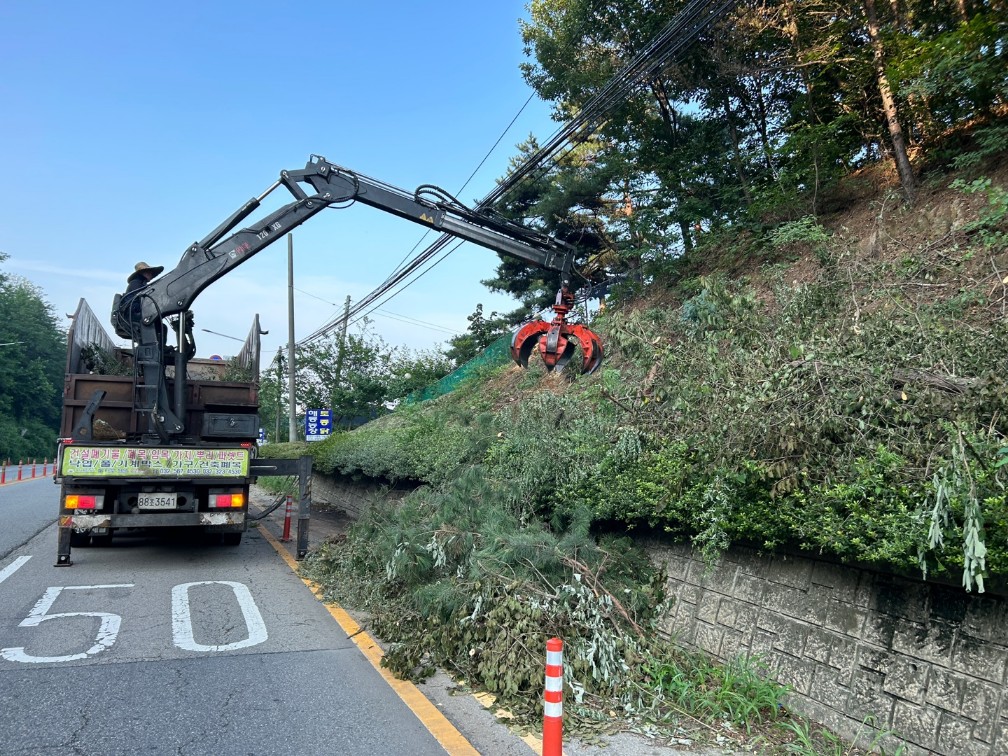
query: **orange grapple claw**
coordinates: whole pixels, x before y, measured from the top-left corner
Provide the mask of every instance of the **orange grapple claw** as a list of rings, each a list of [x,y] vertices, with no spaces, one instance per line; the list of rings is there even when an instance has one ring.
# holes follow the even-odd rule
[[[582,354],[581,372],[587,374],[598,368],[602,361],[603,349],[600,338],[587,327],[577,324],[566,324],[559,315],[552,323],[536,322],[525,324],[514,335],[511,347],[511,356],[515,363],[524,368],[528,367],[529,359],[533,351],[538,351],[548,371],[562,371],[570,362],[579,344]]]

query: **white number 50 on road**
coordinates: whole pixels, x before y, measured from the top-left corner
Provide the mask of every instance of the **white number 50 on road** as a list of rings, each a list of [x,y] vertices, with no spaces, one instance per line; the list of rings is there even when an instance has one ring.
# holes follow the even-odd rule
[[[233,581],[201,581],[175,585],[172,590],[172,637],[174,645],[183,650],[207,653],[230,651],[257,645],[266,641],[268,636],[264,621],[247,586]],[[53,663],[83,660],[111,647],[116,642],[121,624],[121,616],[110,612],[85,611],[54,613],[48,613],[63,591],[133,588],[135,584],[105,584],[86,586],[61,586],[49,587],[24,620],[20,622],[19,627],[36,627],[48,620],[73,617],[98,617],[100,621],[94,644],[85,652],[55,656],[37,656],[26,653],[24,647],[0,648],[0,657],[9,661],[28,663]],[[194,637],[189,597],[191,587],[220,585],[234,594],[246,625],[247,635],[245,639],[223,644],[203,644],[196,642]]]

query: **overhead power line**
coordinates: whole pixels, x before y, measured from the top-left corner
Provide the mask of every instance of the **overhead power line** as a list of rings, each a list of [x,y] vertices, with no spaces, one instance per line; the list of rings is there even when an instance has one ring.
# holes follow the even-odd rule
[[[474,212],[486,211],[520,184],[542,176],[562,153],[568,153],[591,138],[600,130],[609,114],[635,91],[673,63],[702,33],[714,21],[735,4],[730,0],[695,0],[682,10],[596,93],[569,122],[555,132],[548,142],[527,158],[475,206]],[[402,263],[380,286],[354,305],[347,315],[348,322],[357,322],[375,302],[385,297],[384,301],[399,293],[425,273],[418,271],[455,238],[446,232],[406,264]],[[297,343],[310,342],[341,326],[344,317],[336,317]],[[435,265],[460,246],[460,242],[429,267]],[[398,291],[389,294],[398,285]]]

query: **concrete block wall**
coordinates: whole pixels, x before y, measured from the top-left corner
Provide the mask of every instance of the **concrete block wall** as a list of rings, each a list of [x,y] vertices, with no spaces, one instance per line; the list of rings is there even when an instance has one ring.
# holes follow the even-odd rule
[[[416,485],[407,485],[395,486],[370,479],[364,480],[357,480],[347,477],[314,473],[312,477],[312,501],[320,504],[342,510],[352,519],[357,519],[373,502],[381,500],[399,500],[415,489]]]
[[[703,650],[724,661],[740,655],[760,655],[775,679],[793,689],[786,702],[791,709],[866,747],[881,732],[893,732],[905,742],[908,754],[938,753],[958,756],[1008,754],[1008,599],[1001,595],[967,593],[960,588],[917,581],[802,557],[760,554],[747,549],[733,549],[710,571],[687,545],[649,544],[653,559],[667,570],[667,592],[676,599],[663,622],[666,630],[686,645]],[[892,753],[898,742],[886,737],[877,744]]]

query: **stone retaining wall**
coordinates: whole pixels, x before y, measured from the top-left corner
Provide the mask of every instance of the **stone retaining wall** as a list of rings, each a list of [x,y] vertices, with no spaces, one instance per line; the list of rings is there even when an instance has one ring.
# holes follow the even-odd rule
[[[688,546],[653,542],[644,545],[668,574],[667,591],[675,599],[663,625],[682,644],[703,650],[724,662],[740,655],[757,655],[766,662],[774,678],[792,689],[786,703],[794,710],[865,748],[881,733],[895,733],[906,745],[906,754],[999,756],[1008,753],[1008,601],[1004,595],[966,593],[963,589],[904,578],[803,557],[763,554],[735,547],[710,571]],[[403,497],[413,486],[397,488],[376,482],[317,475],[313,479],[313,499],[358,517],[374,500]],[[892,754],[901,741],[884,735],[877,745]]]
[[[373,501],[379,500],[400,499],[415,489],[415,485],[395,486],[371,479],[361,480],[345,477],[312,473],[312,501],[320,504],[342,510],[352,519],[357,519]]]
[[[893,732],[905,741],[908,754],[1008,755],[1008,600],[1000,596],[967,593],[962,589],[916,581],[800,557],[761,554],[743,549],[734,549],[710,572],[688,546],[651,545],[650,553],[667,570],[669,594],[677,599],[665,619],[665,629],[686,645],[701,649],[724,661],[740,655],[760,655],[778,681],[790,686],[789,707],[865,747],[881,732]],[[884,737],[878,744],[891,754],[898,742]],[[874,730],[863,723],[871,718]]]

